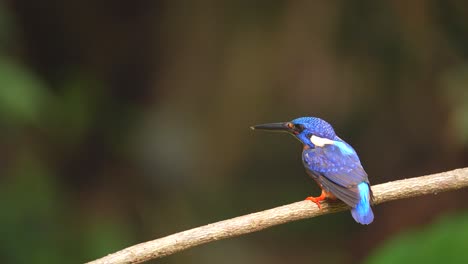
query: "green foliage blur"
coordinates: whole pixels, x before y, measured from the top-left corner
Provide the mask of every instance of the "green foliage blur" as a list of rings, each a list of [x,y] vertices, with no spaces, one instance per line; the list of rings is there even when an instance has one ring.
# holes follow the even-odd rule
[[[367,263],[377,263],[379,264],[390,263],[464,263],[468,258],[468,252],[466,248],[466,239],[468,236],[468,214],[464,214],[447,216],[434,223],[429,226],[415,230],[409,231],[386,242],[384,246],[375,251],[369,258]]]
[[[0,8],[0,263],[83,263],[134,244],[213,222],[293,202],[319,193],[318,186],[303,173],[298,142],[289,136],[251,132],[249,126],[260,123],[285,121],[301,116],[319,116],[333,124],[338,134],[356,148],[373,184],[468,166],[468,4],[463,1],[418,1],[414,2],[348,1],[273,1],[266,3],[243,1],[24,1],[5,0]],[[468,244],[467,189],[453,192],[383,204],[375,208],[375,222],[367,227],[356,224],[347,212],[287,224],[257,233],[188,250],[152,263],[441,263],[464,263],[468,261],[466,248]]]

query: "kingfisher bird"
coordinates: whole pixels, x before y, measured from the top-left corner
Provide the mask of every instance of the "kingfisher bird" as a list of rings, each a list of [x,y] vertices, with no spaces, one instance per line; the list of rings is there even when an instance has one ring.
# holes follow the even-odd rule
[[[305,199],[316,203],[321,210],[320,202],[326,199],[339,199],[351,207],[351,213],[356,222],[363,224],[369,224],[373,221],[374,217],[371,207],[373,196],[367,174],[363,168],[356,152],[349,144],[337,136],[332,126],[324,120],[316,117],[301,117],[288,122],[272,123],[252,126],[251,129],[279,131],[287,132],[291,134],[303,144],[302,161],[307,173],[319,186],[322,190],[321,195],[317,197],[308,197]]]

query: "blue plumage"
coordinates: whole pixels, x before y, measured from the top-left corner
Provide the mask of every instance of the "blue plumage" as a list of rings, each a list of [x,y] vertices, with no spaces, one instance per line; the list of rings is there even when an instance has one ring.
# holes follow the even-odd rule
[[[369,224],[373,221],[374,217],[372,210],[370,207],[370,188],[368,184],[369,183],[363,182],[359,184],[358,183],[358,188],[360,195],[360,200],[354,209],[353,207],[351,211],[351,212],[354,219],[358,222],[362,224]]]
[[[350,145],[337,136],[331,125],[327,122],[319,118],[313,117],[301,117],[285,123],[274,123],[254,126],[253,129],[276,130],[288,132],[292,134],[303,143],[304,147],[302,158],[306,171],[319,185],[322,189],[322,195],[318,197],[308,197],[307,199],[316,203],[320,206],[320,201],[326,198],[337,198],[341,200],[351,207],[351,212],[353,217],[358,223],[365,224],[370,224],[374,218],[372,210],[370,206],[372,199],[372,193],[367,175],[361,164],[356,152]]]

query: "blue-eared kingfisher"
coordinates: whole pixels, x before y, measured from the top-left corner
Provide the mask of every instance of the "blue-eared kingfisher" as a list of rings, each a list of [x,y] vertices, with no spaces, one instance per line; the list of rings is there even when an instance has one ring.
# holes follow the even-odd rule
[[[322,190],[321,196],[315,197],[308,197],[305,199],[316,203],[321,210],[320,202],[326,199],[339,199],[351,207],[351,213],[356,222],[363,224],[369,224],[373,221],[374,217],[371,207],[373,196],[367,174],[363,168],[356,152],[349,144],[337,136],[333,128],[328,122],[316,117],[301,117],[288,122],[263,124],[254,126],[250,128],[261,130],[283,131],[291,134],[303,144],[302,161],[308,175],[314,179]]]

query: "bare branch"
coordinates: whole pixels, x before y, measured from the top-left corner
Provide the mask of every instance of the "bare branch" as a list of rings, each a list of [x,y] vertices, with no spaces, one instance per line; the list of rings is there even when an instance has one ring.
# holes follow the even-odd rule
[[[313,217],[350,209],[341,202],[322,203],[322,211],[314,204],[308,201],[302,201],[267,210],[238,217],[214,223],[184,231],[161,238],[132,246],[89,263],[95,264],[126,263],[139,263],[173,254],[186,249],[202,244],[258,231],[277,225],[302,219]],[[375,204],[429,194],[435,194],[446,191],[468,187],[468,168],[454,170],[415,178],[395,181],[377,185],[372,187],[375,198]]]

